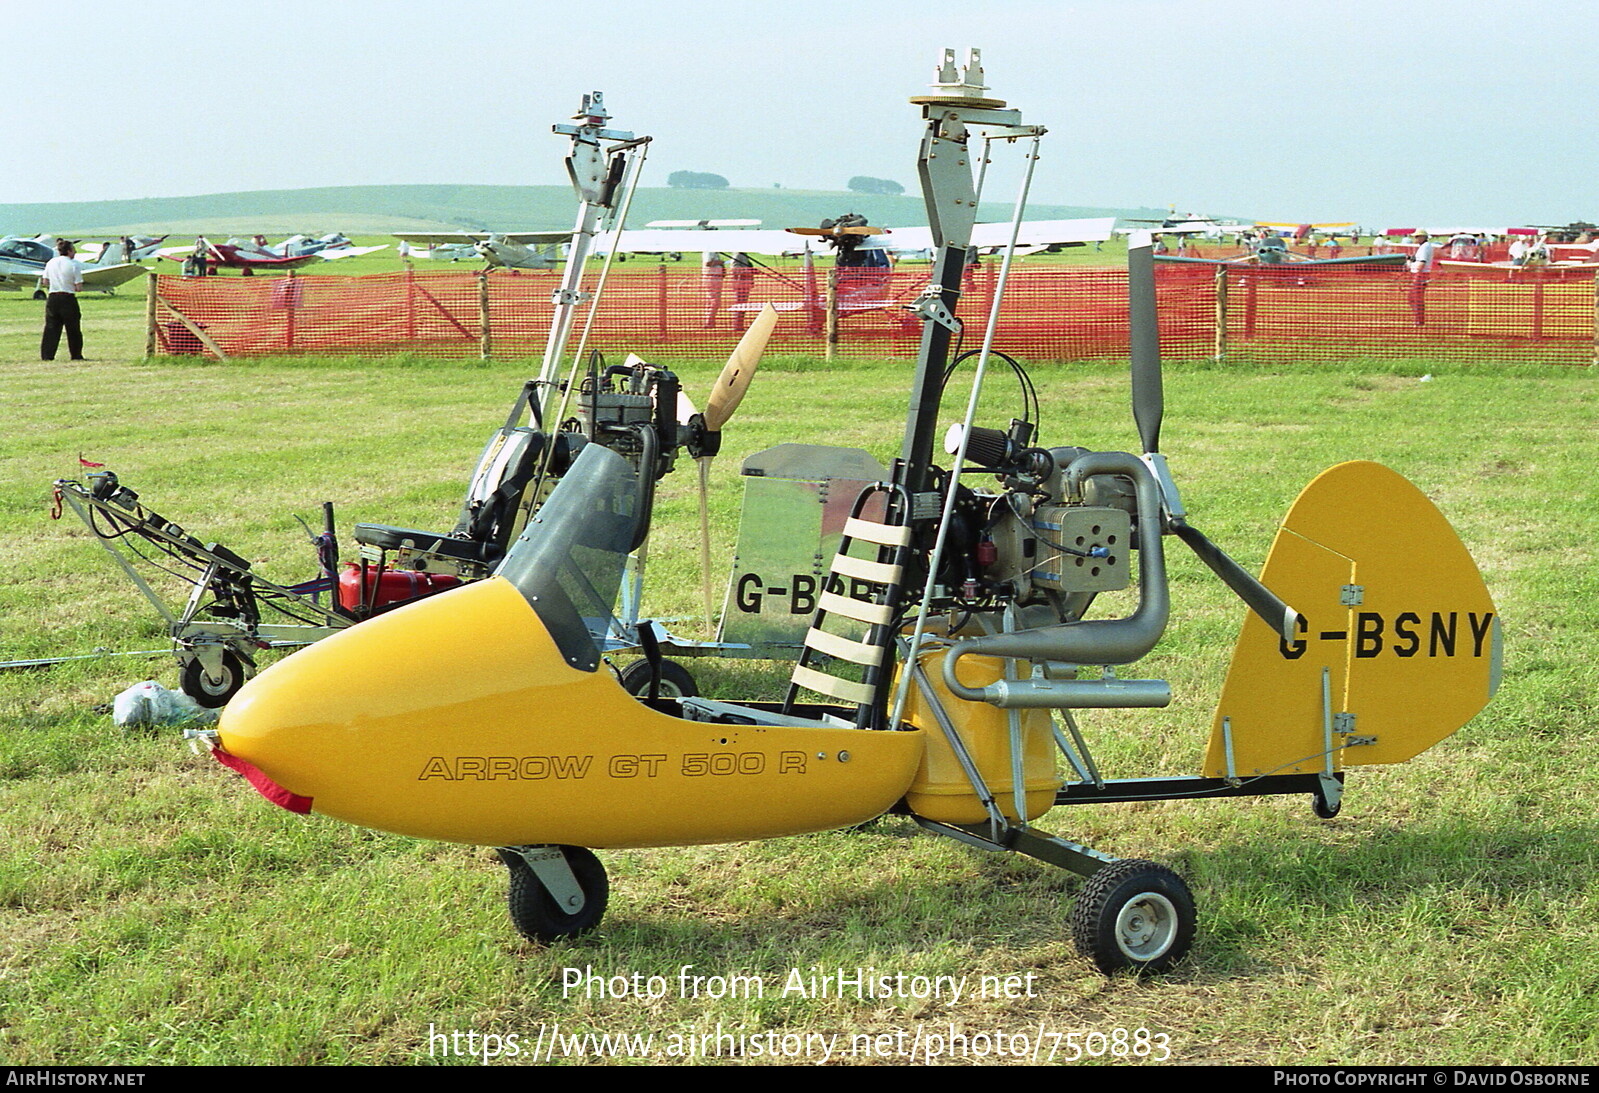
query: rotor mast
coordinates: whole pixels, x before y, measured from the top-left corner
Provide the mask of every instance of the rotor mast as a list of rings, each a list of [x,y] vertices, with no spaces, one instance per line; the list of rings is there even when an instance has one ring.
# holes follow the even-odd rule
[[[565,163],[580,204],[562,282],[552,293],[554,312],[538,381],[541,387],[540,402],[546,417],[557,392],[561,362],[578,306],[593,297],[580,289],[587,259],[596,234],[609,228],[617,213],[617,203],[632,163],[632,153],[651,139],[604,127],[611,117],[605,109],[602,92],[584,93],[580,110],[573,117],[574,124],[556,123],[551,132],[571,137],[572,149]]]
[[[1004,100],[987,97],[979,49],[968,49],[965,64],[957,67],[954,49],[945,49],[931,94],[912,97],[910,101],[922,108],[925,125],[917,166],[936,252],[932,282],[911,308],[923,321],[922,339],[913,380],[902,452],[895,479],[911,496],[914,518],[932,515],[915,499],[926,492],[936,437],[939,396],[951,346],[961,327],[954,315],[970,250],[979,199],[974,185],[973,155],[981,162],[984,154],[970,147],[971,127],[983,127],[987,137],[1041,136],[1043,127],[1021,125],[1020,111],[1006,108]]]

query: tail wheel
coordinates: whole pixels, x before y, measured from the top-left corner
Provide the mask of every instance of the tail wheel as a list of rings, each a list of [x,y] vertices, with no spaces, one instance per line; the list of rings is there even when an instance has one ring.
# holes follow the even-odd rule
[[[589,849],[572,846],[551,847],[561,853],[581,893],[581,907],[572,908],[570,898],[563,900],[554,895],[517,850],[502,848],[497,851],[509,872],[508,907],[511,919],[518,932],[530,940],[542,944],[580,935],[595,928],[603,916],[608,900],[609,884],[603,865]]]
[[[1192,894],[1181,877],[1166,867],[1144,860],[1122,860],[1105,867],[1088,879],[1076,903],[1072,924],[1076,947],[1107,975],[1126,969],[1138,972],[1163,972],[1185,957],[1192,943],[1197,919]]]
[[[693,697],[699,694],[696,681],[690,672],[678,662],[667,659],[661,661],[661,671],[658,695],[662,698],[674,698]],[[647,697],[650,689],[651,671],[647,660],[638,660],[623,670],[620,676],[621,685],[628,693],[637,697]]]
[[[241,657],[233,651],[227,650],[222,653],[221,665],[216,676],[209,674],[198,656],[191,656],[182,667],[181,690],[202,706],[208,708],[219,708],[225,705],[249,678]]]

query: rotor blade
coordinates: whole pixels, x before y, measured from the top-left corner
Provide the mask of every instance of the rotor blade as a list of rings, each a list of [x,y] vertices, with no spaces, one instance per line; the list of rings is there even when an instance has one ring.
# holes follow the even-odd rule
[[[1149,232],[1134,232],[1129,241],[1128,258],[1131,378],[1133,413],[1145,454],[1159,451],[1159,436],[1163,413],[1163,400],[1157,307],[1154,276],[1153,245]]]
[[[713,432],[720,431],[739,404],[759,363],[778,317],[776,309],[768,304],[758,315],[731,354],[727,363],[709,395],[705,417],[707,429]]]
[[[865,236],[881,234],[888,234],[890,230],[867,226],[852,226],[848,227],[837,227],[828,229],[803,227],[795,227],[784,229],[791,233],[810,236],[833,237],[841,235],[860,235]]]
[[[1173,532],[1195,551],[1196,555],[1225,583],[1276,633],[1286,642],[1294,642],[1299,614],[1247,572],[1202,533],[1180,519],[1173,519],[1170,525]]]

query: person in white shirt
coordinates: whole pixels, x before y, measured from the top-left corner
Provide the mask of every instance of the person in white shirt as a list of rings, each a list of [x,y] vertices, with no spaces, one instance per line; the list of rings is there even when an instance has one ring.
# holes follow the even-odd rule
[[[1426,322],[1425,299],[1429,276],[1436,266],[1438,248],[1426,231],[1418,231],[1412,236],[1418,247],[1407,267],[1414,276],[1408,292],[1408,296],[1414,327],[1423,328]]]
[[[56,245],[57,255],[47,263],[41,276],[47,291],[44,328],[41,344],[41,360],[54,361],[63,329],[66,335],[71,360],[83,360],[83,340],[81,330],[81,316],[77,295],[83,286],[83,265],[75,259],[75,247],[69,240],[59,240]]]
[[[1438,245],[1432,241],[1427,232],[1417,231],[1412,237],[1417,244],[1417,248],[1409,265],[1411,271],[1417,273],[1428,273],[1434,270],[1437,258]]]

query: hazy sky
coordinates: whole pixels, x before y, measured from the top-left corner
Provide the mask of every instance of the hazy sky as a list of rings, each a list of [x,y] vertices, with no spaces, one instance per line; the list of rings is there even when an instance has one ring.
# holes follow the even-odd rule
[[[913,189],[917,117],[906,98],[924,91],[941,47],[981,47],[992,93],[1049,128],[1033,200],[1082,205],[1159,206],[1264,219],[1359,221],[1366,225],[1599,221],[1593,146],[1599,87],[1599,5],[1590,0],[1076,0],[885,0],[769,2],[473,0],[261,0],[251,3],[162,0],[3,0],[11,57],[36,59],[31,71],[13,64],[0,202],[71,201],[335,185],[397,183],[562,184],[562,142],[548,128],[573,113],[584,90],[603,89],[616,126],[654,136],[645,185],[680,169],[719,172],[736,185],[839,189],[856,173],[895,179]],[[1013,192],[1005,174],[989,195]]]

